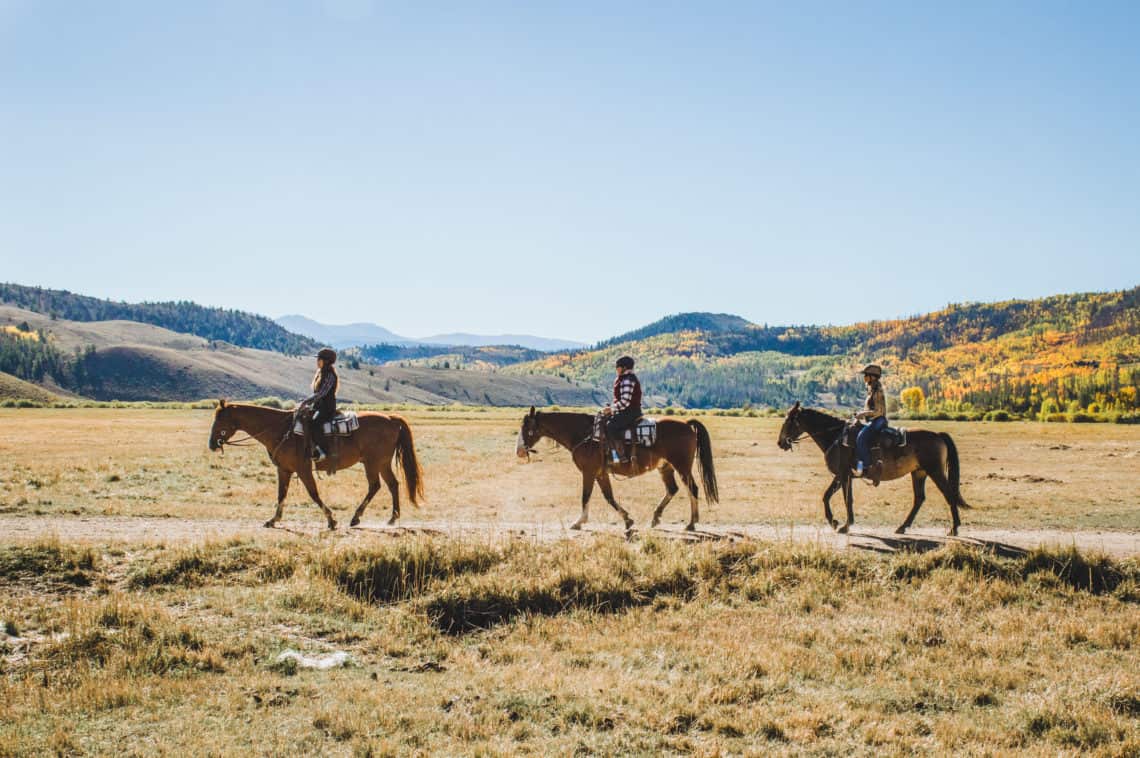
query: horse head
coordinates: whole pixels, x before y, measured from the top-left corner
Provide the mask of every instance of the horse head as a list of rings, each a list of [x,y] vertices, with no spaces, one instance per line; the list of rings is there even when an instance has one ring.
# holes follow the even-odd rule
[[[215,410],[214,419],[209,438],[208,445],[210,451],[218,451],[238,429],[238,423],[236,419],[233,406],[227,404],[225,399],[220,399]]]
[[[524,416],[521,424],[516,446],[516,454],[521,458],[529,458],[529,453],[534,452],[534,447],[542,435],[538,427],[538,414],[532,405],[528,414]]]
[[[778,446],[785,451],[791,450],[795,441],[802,435],[802,431],[799,421],[801,406],[798,400],[789,411],[781,428],[778,438]]]

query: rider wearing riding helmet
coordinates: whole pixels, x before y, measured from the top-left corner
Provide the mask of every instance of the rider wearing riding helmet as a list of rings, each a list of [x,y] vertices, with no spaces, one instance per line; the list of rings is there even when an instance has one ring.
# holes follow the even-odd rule
[[[323,424],[336,416],[336,393],[339,383],[339,378],[333,366],[337,357],[336,352],[330,348],[323,348],[316,354],[317,370],[312,381],[313,394],[300,403],[300,408],[311,408],[313,412],[309,428],[313,442],[313,458],[318,462],[325,459]]]
[[[602,410],[603,414],[609,417],[606,426],[606,436],[615,442],[624,440],[624,432],[635,425],[642,414],[641,406],[642,392],[640,382],[633,372],[634,360],[628,356],[623,356],[617,360],[615,365],[617,373],[613,387],[613,403]],[[614,455],[615,463],[618,459],[618,453],[615,448]],[[623,454],[622,459],[628,459],[628,454]]]
[[[855,414],[855,418],[869,422],[859,431],[856,441],[857,460],[855,476],[863,476],[865,470],[871,466],[870,449],[877,436],[887,425],[885,397],[881,385],[882,368],[878,365],[870,364],[863,369],[863,377],[868,389],[864,410]]]

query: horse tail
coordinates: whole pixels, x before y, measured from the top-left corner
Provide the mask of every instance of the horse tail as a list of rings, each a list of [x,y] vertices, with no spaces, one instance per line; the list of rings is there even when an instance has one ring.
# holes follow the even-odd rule
[[[399,427],[395,454],[396,462],[403,471],[408,495],[414,505],[418,505],[417,498],[422,498],[424,494],[423,473],[417,458],[414,446],[413,434],[409,425],[402,417],[393,416]]]
[[[960,492],[960,469],[959,458],[956,446],[948,432],[939,434],[947,448],[948,468],[948,479],[950,490],[949,495],[955,500],[958,507],[967,509],[971,507],[963,498]]]
[[[719,503],[718,487],[712,454],[710,438],[707,430],[703,424],[695,419],[687,421],[689,426],[693,428],[697,436],[698,448],[698,457],[706,500],[710,503]]]

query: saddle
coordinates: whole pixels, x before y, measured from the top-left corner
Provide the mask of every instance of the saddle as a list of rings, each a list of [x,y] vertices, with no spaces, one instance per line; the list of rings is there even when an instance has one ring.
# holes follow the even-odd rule
[[[657,429],[657,420],[649,417],[640,417],[634,426],[625,430],[624,437],[626,442],[642,447],[651,447],[656,443]],[[607,417],[599,413],[595,416],[593,430],[591,437],[593,441],[600,442],[606,440],[605,428]]]
[[[359,421],[356,412],[350,411],[339,413],[331,419],[323,423],[322,432],[329,437],[337,436],[342,437],[349,436],[359,428]],[[304,425],[301,419],[297,417],[293,429],[293,433],[299,436],[304,436]]]
[[[907,441],[905,428],[894,428],[886,425],[879,433],[877,437],[871,440],[870,454],[871,464],[867,474],[875,487],[879,485],[883,467],[883,450],[904,447]],[[849,423],[841,439],[844,447],[852,448],[856,447],[856,440],[858,433],[868,424],[860,423]],[[854,468],[854,456],[850,459]]]
[[[872,440],[872,450],[877,448],[886,449],[904,447],[907,443],[907,429],[900,427],[894,427],[886,426],[879,434],[877,438]],[[841,444],[845,447],[855,447],[857,434],[867,425],[861,422],[857,424],[848,424],[843,436]]]

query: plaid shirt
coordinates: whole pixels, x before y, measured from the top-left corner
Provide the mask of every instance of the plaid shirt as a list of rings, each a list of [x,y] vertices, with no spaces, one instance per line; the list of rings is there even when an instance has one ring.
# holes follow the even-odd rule
[[[626,372],[614,380],[614,399],[612,407],[613,412],[620,412],[632,406],[640,406],[641,396],[641,388],[637,377],[631,372]]]
[[[303,401],[303,404],[309,404],[315,406],[327,395],[335,389],[337,382],[337,376],[335,372],[331,371],[327,371],[322,378],[321,382],[314,394]]]

